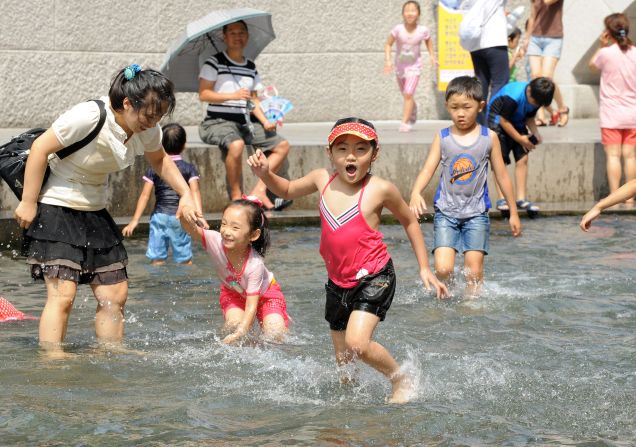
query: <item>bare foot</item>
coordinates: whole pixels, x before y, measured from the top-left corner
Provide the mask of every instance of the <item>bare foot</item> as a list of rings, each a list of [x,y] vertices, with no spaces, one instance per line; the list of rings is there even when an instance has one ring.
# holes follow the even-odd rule
[[[403,404],[409,402],[414,396],[414,388],[413,378],[409,375],[402,372],[398,372],[391,378],[392,388],[392,396],[388,399],[388,403],[393,404]]]
[[[46,361],[53,361],[71,359],[77,356],[76,354],[68,353],[63,350],[62,343],[44,342],[40,342],[40,349],[41,358]]]

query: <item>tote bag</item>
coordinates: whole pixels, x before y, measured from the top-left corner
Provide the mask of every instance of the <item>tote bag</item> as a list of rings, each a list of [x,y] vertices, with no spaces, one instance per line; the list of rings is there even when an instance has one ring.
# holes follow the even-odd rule
[[[477,0],[464,15],[463,19],[459,27],[460,44],[466,51],[471,52],[480,49],[481,36],[485,25],[495,13],[499,5],[499,1],[485,0]],[[491,8],[488,10],[485,8]]]

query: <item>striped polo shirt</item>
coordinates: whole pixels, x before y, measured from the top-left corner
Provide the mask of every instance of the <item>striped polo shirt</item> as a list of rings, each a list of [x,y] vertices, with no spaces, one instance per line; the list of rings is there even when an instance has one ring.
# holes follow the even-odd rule
[[[200,71],[199,78],[214,82],[214,91],[220,93],[232,93],[242,88],[254,91],[262,88],[262,83],[254,62],[246,58],[243,63],[239,63],[233,60],[224,52],[220,52],[209,58],[205,61]],[[244,123],[245,110],[246,104],[246,100],[230,100],[220,103],[209,103],[207,109],[207,118],[219,118]]]

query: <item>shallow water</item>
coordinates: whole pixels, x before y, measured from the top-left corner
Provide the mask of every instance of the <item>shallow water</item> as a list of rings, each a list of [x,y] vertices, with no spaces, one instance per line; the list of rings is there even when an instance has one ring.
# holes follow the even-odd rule
[[[316,228],[292,228],[274,231],[268,263],[282,285],[293,320],[289,344],[276,346],[228,347],[220,343],[222,319],[218,305],[218,285],[201,250],[197,250],[193,268],[177,266],[149,267],[144,257],[145,240],[128,241],[131,283],[127,309],[126,346],[142,353],[115,353],[96,347],[93,325],[95,303],[88,287],[80,288],[67,335],[67,351],[75,354],[72,358],[54,361],[43,359],[37,345],[37,321],[0,324],[0,432],[2,445],[326,445],[349,446],[386,445],[546,445],[619,446],[636,444],[636,301],[634,291],[636,219],[604,216],[587,235],[578,230],[576,216],[525,221],[524,237],[512,240],[503,221],[493,221],[490,256],[486,257],[486,286],[482,297],[474,302],[461,300],[461,284],[456,285],[454,299],[440,303],[420,287],[413,253],[401,227],[382,227],[398,274],[398,290],[386,320],[375,335],[416,377],[417,391],[413,401],[403,406],[387,406],[388,381],[365,365],[359,365],[357,385],[339,386],[327,324],[323,319],[325,271],[317,250],[320,231]],[[0,257],[0,292],[26,313],[41,314],[45,286],[30,283],[22,260],[12,260],[9,252]],[[423,225],[429,243],[433,225]]]

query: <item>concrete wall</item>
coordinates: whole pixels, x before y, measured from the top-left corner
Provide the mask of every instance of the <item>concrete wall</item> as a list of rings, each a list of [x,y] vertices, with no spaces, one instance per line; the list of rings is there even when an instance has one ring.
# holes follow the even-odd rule
[[[528,189],[534,201],[545,203],[556,202],[590,202],[606,195],[608,191],[605,173],[605,156],[600,143],[564,142],[545,144],[530,157],[528,181]],[[388,144],[382,146],[380,156],[373,166],[374,173],[395,183],[404,198],[408,199],[412,185],[420,169],[429,147],[427,143],[424,154],[422,144]],[[219,212],[227,202],[225,183],[225,171],[219,149],[199,146],[188,149],[184,154],[185,159],[195,164],[201,173],[201,189],[205,212]],[[141,179],[147,167],[140,157],[133,167],[110,176],[108,209],[114,217],[134,215],[136,202],[142,187]],[[289,155],[289,178],[298,178],[319,167],[330,167],[322,145],[295,146]],[[0,210],[11,214],[18,202],[5,184],[0,184]],[[317,209],[318,194],[297,199],[293,209]],[[431,204],[437,186],[438,172],[425,192],[427,203]],[[256,179],[249,172],[245,172],[245,190],[250,191]],[[494,190],[495,184],[491,174],[489,181],[493,201],[496,194]],[[513,165],[509,168],[510,177],[514,178]],[[148,215],[154,205],[150,203],[147,210]]]
[[[103,1],[95,0],[3,0],[0,18],[0,109],[0,127],[23,127],[46,126],[68,107],[83,100],[106,94],[112,75],[120,68],[133,62],[158,68],[169,45],[182,31],[186,23],[203,16],[215,9],[249,7],[272,12],[277,38],[256,61],[266,83],[276,85],[283,96],[292,100],[296,107],[288,117],[289,122],[333,121],[337,117],[360,114],[372,120],[400,119],[402,102],[394,77],[383,74],[383,45],[392,27],[401,21],[401,0],[354,0],[347,2],[319,0],[248,0],[244,1],[172,0]],[[443,113],[439,95],[436,91],[434,70],[426,66],[416,94],[421,119],[439,119]],[[175,119],[186,125],[197,124],[204,113],[195,94],[179,94]],[[436,1],[422,1],[421,23],[432,28],[436,49]],[[527,0],[508,0],[508,8],[527,3]]]

